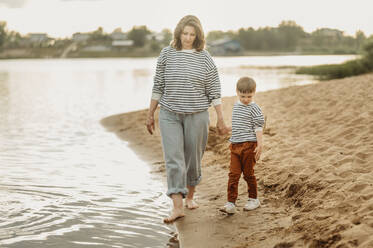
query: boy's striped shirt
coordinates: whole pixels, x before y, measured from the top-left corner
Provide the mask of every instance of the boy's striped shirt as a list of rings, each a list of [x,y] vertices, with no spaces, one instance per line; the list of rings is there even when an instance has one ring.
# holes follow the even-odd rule
[[[250,141],[257,141],[255,132],[263,129],[264,123],[264,117],[260,108],[254,101],[249,104],[245,105],[240,102],[234,104],[232,115],[232,134],[229,142],[236,143],[240,143]]]
[[[160,105],[170,111],[180,113],[191,113],[200,112],[206,110],[211,104],[216,105],[221,103],[221,88],[217,68],[209,53],[204,50],[198,52],[194,50],[178,51],[172,47],[168,46],[162,50],[158,58],[156,72],[154,79],[154,84],[152,92],[152,99],[159,101]]]

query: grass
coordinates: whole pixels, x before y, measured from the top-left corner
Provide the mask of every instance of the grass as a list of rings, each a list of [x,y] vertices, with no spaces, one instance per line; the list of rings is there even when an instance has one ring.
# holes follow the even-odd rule
[[[334,79],[348,77],[368,73],[373,71],[373,40],[371,40],[365,44],[364,49],[364,54],[361,59],[351,60],[341,64],[336,64],[324,65],[305,67],[300,67],[296,69],[296,74],[306,74],[318,76],[322,80]]]

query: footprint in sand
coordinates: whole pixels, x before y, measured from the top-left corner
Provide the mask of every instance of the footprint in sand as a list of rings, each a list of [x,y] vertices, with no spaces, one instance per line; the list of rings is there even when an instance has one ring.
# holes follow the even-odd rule
[[[353,185],[350,189],[349,187],[349,191],[357,193],[360,192],[368,186],[370,185],[366,183],[361,183],[359,184]]]
[[[344,170],[346,171],[342,171],[341,174],[340,172],[338,176],[342,178],[344,178],[349,177],[353,175],[353,172],[350,170]]]
[[[367,159],[369,155],[365,153],[359,152],[360,153],[356,153],[355,156],[356,156],[360,159],[362,160],[366,160]]]
[[[349,164],[351,164],[353,160],[353,158],[349,156],[350,157],[347,157],[338,161],[334,164],[335,167],[339,167],[344,165],[348,163]]]

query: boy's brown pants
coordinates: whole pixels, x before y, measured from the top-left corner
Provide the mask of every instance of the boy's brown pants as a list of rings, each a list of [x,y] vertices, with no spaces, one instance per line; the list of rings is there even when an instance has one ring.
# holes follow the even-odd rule
[[[229,176],[228,187],[228,201],[234,203],[236,202],[238,194],[238,186],[241,173],[244,175],[244,179],[247,183],[248,189],[248,194],[250,198],[257,198],[257,185],[256,178],[254,174],[254,167],[256,163],[254,151],[258,143],[255,142],[244,142],[230,145],[231,155],[231,159]]]

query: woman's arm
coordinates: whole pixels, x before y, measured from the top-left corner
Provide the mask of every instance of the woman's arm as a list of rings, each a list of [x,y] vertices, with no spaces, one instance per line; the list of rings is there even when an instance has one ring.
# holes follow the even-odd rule
[[[155,125],[154,116],[155,111],[158,105],[158,101],[153,99],[151,99],[150,105],[147,117],[146,124],[147,129],[150,134],[152,135],[155,129]]]
[[[223,135],[229,132],[230,130],[226,125],[224,121],[224,119],[222,109],[222,104],[219,104],[214,106],[217,116],[217,125],[218,133],[222,135]]]
[[[146,122],[146,126],[149,133],[152,135],[155,129],[154,114],[160,100],[164,91],[165,84],[165,80],[164,78],[166,61],[167,55],[166,57],[167,48],[163,48],[157,60],[156,72],[155,72],[153,89],[152,90],[152,95],[148,113]]]

